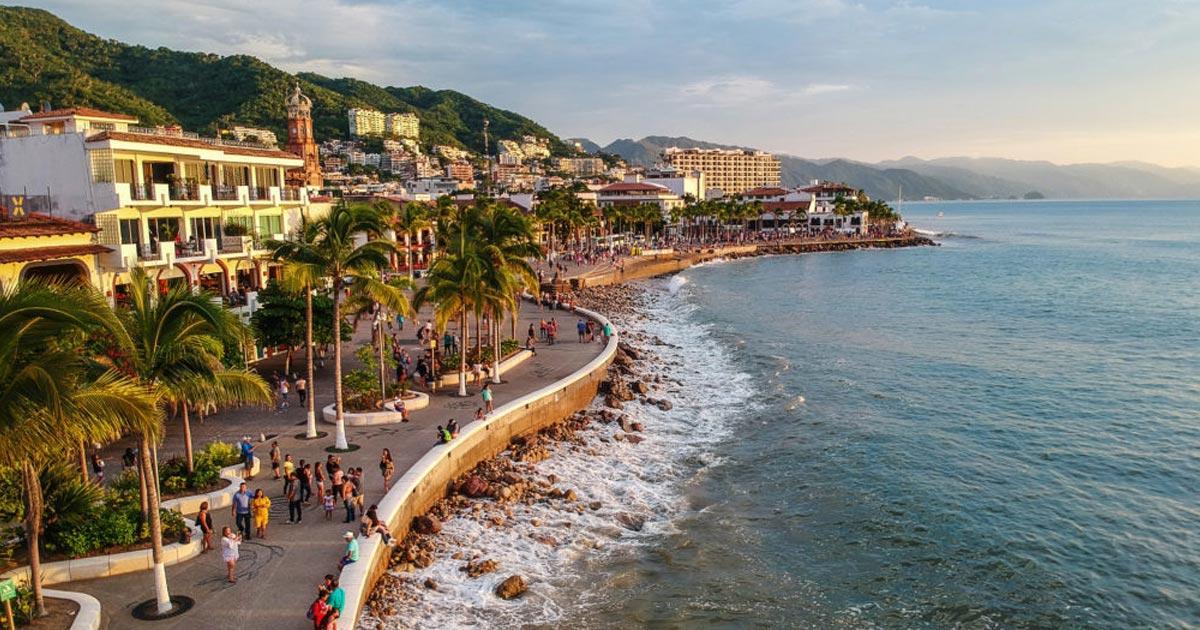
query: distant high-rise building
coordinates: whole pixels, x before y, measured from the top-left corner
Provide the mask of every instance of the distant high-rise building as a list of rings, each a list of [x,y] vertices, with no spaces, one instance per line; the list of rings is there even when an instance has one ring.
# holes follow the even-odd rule
[[[237,141],[244,141],[255,142],[260,144],[273,146],[277,145],[277,137],[274,132],[266,129],[241,126],[233,126],[229,131]]]
[[[775,156],[767,152],[737,149],[701,149],[672,147],[664,150],[662,157],[665,163],[682,171],[698,170],[704,173],[708,186],[719,189],[726,195],[735,195],[759,186],[778,186],[780,182],[780,160]]]
[[[415,113],[390,113],[385,115],[385,134],[401,138],[419,139],[419,119]]]
[[[604,174],[605,170],[605,165],[602,159],[598,158],[559,158],[556,163],[559,170],[572,175],[583,177],[590,177]]]
[[[350,136],[384,135],[386,127],[384,114],[379,111],[359,108],[352,108],[347,111]]]

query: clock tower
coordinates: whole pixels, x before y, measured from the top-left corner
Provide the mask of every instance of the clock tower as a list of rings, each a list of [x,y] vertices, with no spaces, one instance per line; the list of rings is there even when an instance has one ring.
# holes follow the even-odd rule
[[[286,101],[288,136],[286,150],[303,158],[304,167],[287,171],[286,178],[288,185],[320,187],[323,183],[317,147],[313,137],[311,111],[312,100],[301,93],[299,85],[297,83]]]

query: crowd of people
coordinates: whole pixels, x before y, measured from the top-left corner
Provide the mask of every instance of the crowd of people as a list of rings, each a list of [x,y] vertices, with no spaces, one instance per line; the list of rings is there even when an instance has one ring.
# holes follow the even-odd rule
[[[229,584],[238,581],[237,570],[241,545],[254,539],[267,540],[270,535],[272,496],[287,503],[288,511],[287,525],[303,525],[306,510],[316,510],[326,522],[338,518],[338,502],[344,511],[343,523],[350,527],[342,536],[345,545],[338,566],[338,570],[359,560],[359,539],[380,535],[385,545],[394,544],[388,525],[379,517],[376,504],[366,505],[367,476],[362,466],[344,465],[340,456],[330,453],[324,462],[310,463],[283,451],[277,441],[271,442],[268,453],[271,470],[271,481],[280,483],[279,494],[270,495],[265,483],[251,491],[250,484],[256,479],[252,474],[256,448],[250,437],[244,437],[238,446],[246,463],[244,480],[233,495],[229,514],[232,524],[221,526],[219,542],[213,542],[216,531],[213,514],[207,501],[202,503],[195,521],[201,533],[202,554],[219,549]],[[336,628],[336,620],[343,614],[344,596],[334,574],[328,574],[318,589],[318,596],[311,604],[308,614],[317,629]],[[395,462],[389,449],[383,448],[378,463],[384,493],[390,488],[395,472]],[[457,433],[457,426],[452,424],[453,435]]]

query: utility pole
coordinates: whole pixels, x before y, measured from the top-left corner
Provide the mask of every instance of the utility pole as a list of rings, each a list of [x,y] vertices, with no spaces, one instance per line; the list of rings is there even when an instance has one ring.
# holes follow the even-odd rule
[[[485,192],[491,193],[493,181],[492,165],[490,156],[488,132],[490,121],[484,117],[483,122],[483,140],[485,163],[487,171],[485,179]]]

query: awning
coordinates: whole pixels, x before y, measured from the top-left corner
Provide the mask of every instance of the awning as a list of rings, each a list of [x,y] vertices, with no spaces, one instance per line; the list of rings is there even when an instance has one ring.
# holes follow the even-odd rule
[[[0,264],[9,263],[52,260],[68,258],[78,256],[102,254],[114,251],[109,248],[98,244],[83,244],[79,245],[71,245],[16,249],[12,250],[0,250]]]

